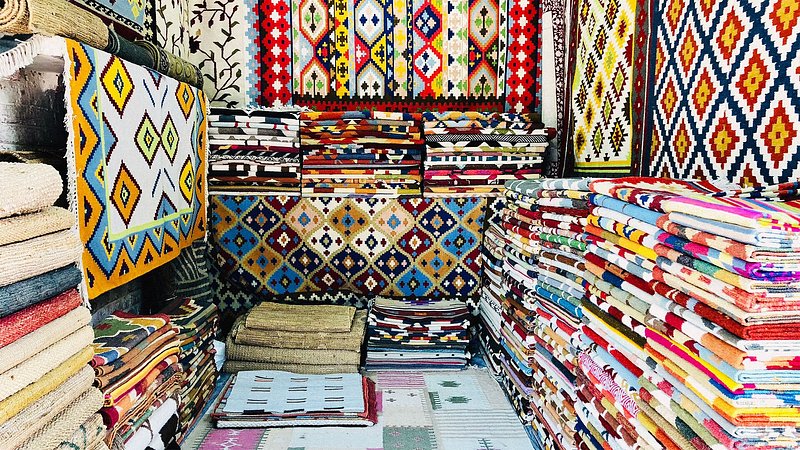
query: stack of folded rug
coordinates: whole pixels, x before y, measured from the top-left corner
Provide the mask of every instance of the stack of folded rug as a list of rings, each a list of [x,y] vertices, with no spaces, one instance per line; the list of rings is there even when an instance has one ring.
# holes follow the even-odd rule
[[[554,129],[545,128],[541,122],[530,115],[468,112],[446,112],[442,113],[426,113],[424,127],[427,153],[424,165],[425,172],[424,179],[426,196],[477,195],[497,195],[502,192],[503,184],[508,180],[540,178],[543,158],[550,141],[555,135]]]
[[[482,285],[480,293],[479,320],[478,328],[479,346],[480,353],[487,365],[496,376],[501,373],[502,350],[501,343],[502,305],[507,293],[507,288],[503,278],[503,266],[505,257],[506,233],[503,225],[501,212],[506,208],[505,196],[494,199],[494,214],[487,218],[487,227],[484,234],[481,257],[482,261]]]
[[[75,224],[75,217],[66,210],[52,206],[62,193],[62,179],[54,168],[41,164],[0,163],[0,448],[42,449],[77,443],[79,438],[101,448],[104,429],[97,413],[102,405],[102,394],[92,386],[94,376],[88,364],[93,354],[90,310],[83,306],[77,287],[80,282],[80,271],[75,265],[80,256],[81,245],[75,232],[70,230]]]
[[[273,370],[242,371],[230,378],[212,412],[212,417],[218,428],[256,428],[314,426],[370,426],[377,423],[378,408],[375,383],[368,378],[357,373],[335,373],[324,375],[305,375]]]
[[[796,255],[800,247],[800,202],[774,201],[788,190],[781,186],[757,190],[724,190],[708,183],[687,183],[655,179],[622,179],[593,183],[596,222],[608,226],[608,219],[627,224],[631,240],[644,244],[627,257],[629,271],[638,275],[638,280],[625,272],[608,280],[629,292],[639,291],[634,300],[645,299],[642,324],[637,326],[637,340],[641,342],[647,369],[638,373],[638,396],[634,396],[641,421],[667,446],[686,448],[797,448],[800,438],[800,376],[797,363],[800,318],[800,266]],[[774,200],[769,202],[751,198],[756,196]],[[647,260],[634,260],[642,254]]]
[[[361,349],[366,326],[366,312],[348,306],[283,304],[263,302],[236,321],[226,341],[226,361],[222,370],[229,373],[253,370],[283,370],[296,373],[323,374],[357,372],[361,361]]]
[[[109,446],[119,447],[123,446],[129,450],[160,446],[164,440],[173,441],[177,438],[177,425],[170,418],[177,413],[178,395],[184,378],[183,369],[180,363],[180,342],[177,329],[171,324],[168,316],[161,314],[145,316],[134,315],[118,311],[102,321],[95,327],[94,356],[91,363],[95,371],[95,384],[103,393],[105,407],[100,411],[108,430],[105,440]]]
[[[303,194],[316,197],[377,195],[393,197],[421,194],[421,162],[424,145],[420,124],[421,117],[415,114],[359,111],[347,112],[303,112],[301,132],[303,156]]]
[[[213,304],[205,304],[192,299],[175,299],[161,313],[168,316],[173,326],[177,327],[180,346],[179,358],[184,372],[184,379],[178,397],[179,424],[177,441],[180,445],[185,433],[200,416],[202,410],[213,392],[217,376],[213,343],[218,330],[219,315],[217,306]]]
[[[395,298],[377,297],[369,313],[366,366],[367,370],[459,370],[465,367],[469,358],[467,349],[470,320],[470,312],[465,302],[459,299],[407,298]]]
[[[514,181],[505,184],[510,193],[537,197],[537,220],[519,211],[507,210],[503,213],[504,220],[513,228],[538,230],[539,246],[536,283],[525,284],[523,276],[534,269],[519,255],[510,255],[507,282],[513,288],[510,297],[534,293],[536,300],[532,314],[536,321],[532,334],[536,346],[530,364],[532,369],[530,402],[534,413],[533,426],[538,448],[561,448],[588,447],[593,438],[587,427],[577,416],[575,410],[580,394],[576,388],[578,353],[582,347],[581,317],[584,295],[584,258],[586,243],[584,227],[590,211],[588,199],[588,180],[576,179],[547,179],[540,182]],[[521,329],[515,325],[514,331]]]
[[[273,194],[299,194],[300,185],[299,113],[291,111],[278,111],[266,109],[246,110],[221,109],[213,108],[209,117],[208,135],[210,148],[209,161],[209,191],[229,193],[233,192]]]

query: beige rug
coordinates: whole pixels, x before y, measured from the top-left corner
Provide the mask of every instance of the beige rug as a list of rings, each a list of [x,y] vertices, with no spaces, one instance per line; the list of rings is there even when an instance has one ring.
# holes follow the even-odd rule
[[[69,211],[63,208],[51,206],[34,213],[14,216],[0,219],[0,246],[22,241],[72,228],[75,224],[76,220],[74,215]]]
[[[56,169],[49,165],[0,162],[0,218],[37,211],[53,205],[62,193],[63,185],[62,180]],[[4,6],[0,10],[0,31],[3,31],[4,16],[10,12],[15,12],[21,8],[23,1],[6,1]]]
[[[52,449],[71,437],[79,427],[99,411],[103,403],[103,395],[98,389],[91,387],[80,396],[77,400],[61,411],[49,422],[19,447],[19,450],[31,450]]]
[[[223,366],[223,372],[230,373],[253,370],[278,370],[304,374],[322,374],[345,373],[354,373],[359,371],[358,365],[314,365],[290,363],[292,364],[271,363],[244,361],[233,361],[227,360]]]
[[[71,230],[62,231],[7,245],[0,246],[0,286],[4,286],[36,276],[65,266],[76,262],[81,257],[82,245],[77,234]]]
[[[0,32],[8,34],[25,34],[38,33],[59,36],[74,39],[96,48],[103,49],[108,45],[108,29],[98,16],[65,0],[6,0],[0,8]]]
[[[106,428],[103,422],[102,417],[98,414],[94,414],[75,431],[72,436],[60,443],[54,450],[88,450],[97,448],[101,443],[103,448],[107,448],[103,439],[106,433]]]
[[[281,304],[269,302],[262,302],[251,310],[245,318],[247,328],[253,328],[278,331],[309,332],[350,332],[356,308],[347,306],[323,305],[307,305]]]
[[[364,309],[356,312],[349,331],[345,333],[317,332],[306,332],[302,333],[283,331],[266,331],[262,329],[246,328],[244,320],[237,322],[232,329],[231,334],[234,344],[253,345],[264,347],[301,349],[332,350],[360,350],[365,333],[367,313]]]

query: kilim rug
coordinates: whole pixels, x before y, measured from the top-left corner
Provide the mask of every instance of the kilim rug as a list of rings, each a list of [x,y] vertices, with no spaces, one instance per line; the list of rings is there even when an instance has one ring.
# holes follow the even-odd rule
[[[462,110],[532,112],[541,110],[540,83],[540,11],[538,3],[521,0],[275,0],[245,0],[244,8],[234,2],[221,2],[216,8],[207,8],[206,1],[194,0],[190,14],[190,60],[201,68],[212,86],[210,96],[214,105],[227,107],[294,103],[322,110],[344,110],[367,109],[414,112],[425,110]]]
[[[113,27],[116,32],[130,40],[146,38],[152,38],[152,18],[156,7],[155,0],[69,0],[70,2],[83,7],[101,18],[106,23]],[[163,1],[158,1],[159,6]]]
[[[393,296],[463,296],[476,294],[479,286],[481,233],[487,200],[479,198],[407,199],[361,198],[356,199],[328,198],[304,199],[293,197],[253,196],[244,197],[217,195],[211,197],[212,247],[219,270],[229,281],[249,291],[264,294],[276,294],[343,289],[357,293]]]
[[[719,178],[747,186],[781,183],[798,177],[797,167],[800,162],[800,40],[800,8],[794,3],[778,0],[743,1],[726,0],[709,3],[670,0],[655,3],[654,94],[648,123],[652,138],[650,161],[646,174],[678,178]]]
[[[202,91],[100,51],[72,41],[65,41],[68,60],[65,73],[68,106],[69,156],[72,167],[70,189],[78,219],[80,236],[85,245],[82,261],[89,299],[129,281],[175,258],[182,248],[205,236],[205,199],[206,99]]]
[[[532,448],[527,434],[497,383],[485,369],[470,369],[463,371],[446,373],[398,372],[382,372],[370,376],[376,383],[379,415],[377,424],[370,427],[314,427],[254,429],[214,429],[209,416],[204,416],[195,429],[182,444],[187,450],[235,449],[239,450],[282,449],[324,450],[345,449],[359,450],[368,449],[419,449],[423,450],[504,449],[523,450]]]
[[[644,124],[648,79],[650,31],[650,2],[645,0],[577,0],[572,48],[574,63],[567,140],[567,159],[574,160],[575,175],[604,176],[635,174],[640,172],[640,157],[644,143]]]

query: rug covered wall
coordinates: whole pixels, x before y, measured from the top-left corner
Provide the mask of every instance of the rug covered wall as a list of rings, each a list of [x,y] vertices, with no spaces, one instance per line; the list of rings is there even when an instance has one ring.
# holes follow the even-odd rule
[[[650,104],[652,145],[647,153],[650,163],[644,165],[646,174],[665,177],[706,179],[719,178],[747,186],[781,183],[797,177],[797,168],[800,161],[800,38],[800,8],[796,3],[777,0],[744,1],[732,0],[704,3],[672,0],[655,4],[654,95]]]
[[[67,121],[70,167],[70,193],[78,219],[78,230],[85,245],[82,260],[86,289],[90,298],[123,284],[177,257],[180,250],[205,237],[206,204],[205,156],[207,149],[206,124],[206,98],[202,91],[83,44],[67,40],[65,74],[68,108]]]

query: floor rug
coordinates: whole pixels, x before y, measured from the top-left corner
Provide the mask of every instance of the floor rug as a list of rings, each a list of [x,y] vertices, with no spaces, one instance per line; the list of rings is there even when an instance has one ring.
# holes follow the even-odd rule
[[[697,2],[672,1],[656,2],[654,58],[656,62],[653,84],[654,96],[649,108],[652,143],[647,175],[668,177],[705,179],[718,178],[746,186],[773,184],[797,178],[796,168],[800,160],[800,100],[798,72],[800,68],[800,8],[787,6],[780,0],[763,0],[757,1],[723,0],[706,9]]]
[[[69,157],[76,182],[70,184],[78,217],[80,237],[85,244],[82,260],[89,299],[121,285],[177,257],[180,249],[205,236],[205,184],[206,100],[203,92],[147,69],[73,41],[66,41],[68,61],[65,71],[68,103]]]
[[[190,436],[184,442],[184,448],[190,450],[206,450],[223,448],[231,450],[291,449],[316,450],[353,449],[437,449],[441,450],[486,449],[507,449],[522,450],[532,448],[527,434],[497,383],[486,369],[472,369],[449,373],[421,372],[382,372],[370,376],[377,383],[379,408],[378,423],[372,427],[360,428],[329,427],[323,428],[249,429],[214,429],[208,415],[204,416]]]
[[[298,292],[348,290],[356,293],[395,296],[466,296],[476,294],[479,286],[481,233],[487,201],[479,198],[411,199],[360,198],[356,199],[328,198],[309,199],[292,197],[215,195],[211,197],[212,251],[220,272],[227,280],[252,293],[278,295]]]

